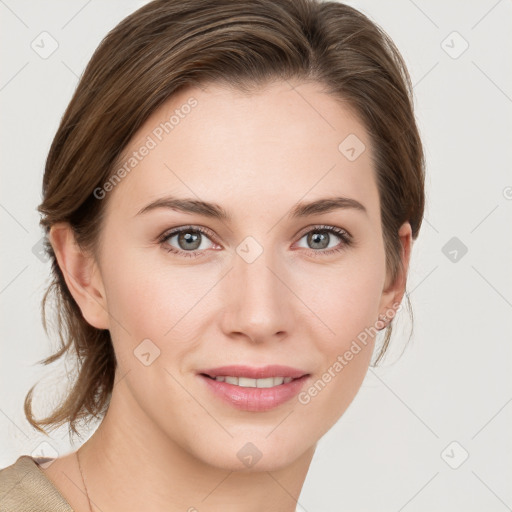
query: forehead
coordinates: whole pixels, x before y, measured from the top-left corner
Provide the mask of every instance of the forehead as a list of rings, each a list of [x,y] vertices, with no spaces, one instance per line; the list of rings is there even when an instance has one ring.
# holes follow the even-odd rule
[[[364,203],[370,213],[378,207],[378,194],[374,177],[372,154],[369,137],[361,122],[347,104],[324,93],[319,83],[276,82],[250,94],[216,84],[184,89],[169,99],[149,117],[124,150],[115,169],[124,169],[123,177],[110,193],[109,208],[125,215],[134,215],[148,202],[168,194],[224,204],[229,211],[239,208],[248,215],[253,206],[289,203],[336,194],[352,197]]]

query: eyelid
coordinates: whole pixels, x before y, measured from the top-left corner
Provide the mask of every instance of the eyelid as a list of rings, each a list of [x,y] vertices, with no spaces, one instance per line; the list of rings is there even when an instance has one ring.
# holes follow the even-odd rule
[[[294,238],[298,238],[297,243],[306,235],[314,231],[326,231],[340,238],[340,243],[341,247],[319,250],[310,249],[306,248],[306,251],[319,254],[319,256],[326,255],[341,251],[350,246],[354,245],[354,239],[350,232],[343,228],[337,226],[321,224],[316,224],[304,227]],[[176,226],[167,230],[155,240],[161,245],[164,245],[168,239],[182,232],[188,231],[197,231],[209,238],[211,242],[217,245],[221,245],[216,240],[216,236],[210,229],[200,225],[189,225]],[[168,244],[170,248],[164,249],[168,252],[174,253],[178,255],[193,256],[198,256],[203,255],[208,251],[204,250],[186,251],[173,247]]]
[[[351,234],[347,229],[337,226],[325,224],[314,224],[306,227],[299,231],[299,233],[295,236],[301,238],[305,235],[312,231],[317,230],[319,231],[324,230],[336,233],[339,237],[341,234],[345,234],[348,238],[352,240],[354,238]]]
[[[183,231],[189,230],[194,231],[198,231],[212,239],[215,239],[216,237],[215,233],[207,227],[195,224],[194,225],[188,224],[190,225],[183,225],[168,229],[161,234],[157,237],[156,241],[160,242],[168,238],[173,235],[178,234]]]

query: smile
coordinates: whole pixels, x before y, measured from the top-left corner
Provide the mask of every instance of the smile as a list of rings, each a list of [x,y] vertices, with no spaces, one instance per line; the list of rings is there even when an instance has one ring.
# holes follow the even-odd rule
[[[206,396],[220,402],[245,411],[261,412],[276,408],[296,397],[301,390],[312,377],[306,370],[285,365],[274,364],[261,367],[234,364],[197,370],[197,375],[206,386]]]

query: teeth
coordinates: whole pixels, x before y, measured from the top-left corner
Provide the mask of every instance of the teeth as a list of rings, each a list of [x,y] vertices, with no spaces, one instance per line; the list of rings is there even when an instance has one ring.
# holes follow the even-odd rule
[[[256,379],[248,378],[244,377],[224,376],[219,376],[214,379],[220,382],[225,382],[229,384],[236,385],[242,387],[247,387],[268,388],[291,382],[293,379],[290,377],[275,377]]]
[[[283,382],[279,382],[280,379],[279,376],[275,379],[271,377],[270,378],[254,379],[254,383],[251,387],[266,388],[272,387],[275,385],[279,385]],[[240,379],[239,384],[239,385],[243,385],[241,381],[246,379]],[[276,379],[278,382],[275,382]]]
[[[255,379],[248,378],[242,377],[237,378],[238,382],[239,383],[234,383],[241,387],[257,387],[257,380]]]

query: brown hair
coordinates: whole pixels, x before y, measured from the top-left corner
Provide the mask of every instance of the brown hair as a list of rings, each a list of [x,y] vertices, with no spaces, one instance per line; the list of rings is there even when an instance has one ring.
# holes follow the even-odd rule
[[[72,226],[78,246],[95,254],[106,201],[97,199],[92,192],[111,177],[121,153],[150,114],[183,87],[219,82],[246,92],[275,80],[297,79],[322,83],[328,93],[352,107],[368,130],[374,153],[376,178],[379,191],[387,268],[393,283],[401,268],[401,245],[397,232],[403,222],[410,221],[413,239],[418,235],[424,211],[424,154],[413,111],[412,85],[405,64],[393,42],[380,27],[354,8],[334,1],[308,0],[154,0],[130,15],[108,33],[94,53],[63,116],[47,157],[43,182],[43,200],[38,209],[46,236],[54,222],[67,222]],[[47,236],[44,247],[52,263],[52,281],[42,300],[43,326],[49,333],[45,311],[49,294],[54,294],[60,349],[41,363],[48,364],[74,350],[79,369],[77,379],[64,401],[46,418],[35,420],[32,413],[32,386],[25,399],[25,413],[30,424],[43,433],[42,425],[57,427],[69,421],[70,431],[78,434],[75,423],[104,415],[110,402],[116,368],[116,360],[109,331],[98,329],[88,324],[68,289]],[[376,364],[387,349],[392,329],[390,322]]]

